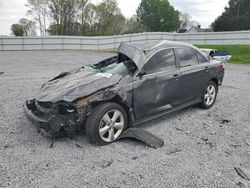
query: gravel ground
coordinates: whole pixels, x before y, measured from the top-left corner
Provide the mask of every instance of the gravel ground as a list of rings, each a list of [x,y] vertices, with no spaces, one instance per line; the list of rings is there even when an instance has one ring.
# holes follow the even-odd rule
[[[22,111],[22,105],[24,101],[33,97],[38,89],[45,81],[63,71],[80,66],[87,63],[93,63],[111,54],[105,53],[74,51],[53,51],[31,52],[0,52],[0,73],[0,88],[0,187],[250,187],[250,182],[239,177],[233,167],[250,168],[250,66],[244,65],[226,65],[226,76],[214,107],[209,110],[202,110],[197,107],[191,107],[180,112],[145,123],[141,127],[164,139],[165,144],[162,148],[154,149],[133,141],[125,140],[103,147],[97,147],[89,144],[83,134],[78,136],[77,141],[82,147],[76,147],[76,141],[67,139],[61,139],[56,142],[54,148],[49,148],[51,141],[38,133],[36,128],[26,118]]]

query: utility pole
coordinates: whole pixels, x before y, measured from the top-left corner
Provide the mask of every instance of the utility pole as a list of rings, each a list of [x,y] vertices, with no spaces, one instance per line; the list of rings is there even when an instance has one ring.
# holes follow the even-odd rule
[[[239,19],[240,15],[240,1],[242,0],[239,0],[238,3],[238,8],[237,15],[237,19]]]

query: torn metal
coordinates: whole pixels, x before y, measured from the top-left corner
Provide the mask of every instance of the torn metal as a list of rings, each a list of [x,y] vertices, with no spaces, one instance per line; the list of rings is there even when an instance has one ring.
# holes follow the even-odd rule
[[[123,54],[129,58],[137,65],[139,72],[141,71],[146,61],[146,56],[143,51],[143,50],[138,48],[134,46],[132,46],[124,42],[122,42],[117,51],[119,55],[120,54]]]
[[[164,141],[156,136],[148,132],[143,129],[139,128],[130,128],[126,130],[125,130],[120,137],[120,139],[127,138],[133,138],[142,142],[146,144],[151,147],[156,148],[162,147],[164,145]]]

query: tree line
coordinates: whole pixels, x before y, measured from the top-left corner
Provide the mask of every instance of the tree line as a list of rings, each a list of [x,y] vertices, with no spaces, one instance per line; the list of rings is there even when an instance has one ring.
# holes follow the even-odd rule
[[[31,19],[23,18],[17,23],[12,25],[11,30],[14,35],[19,36],[26,36],[37,35],[37,29],[40,36],[49,35],[63,35],[88,36],[111,35],[144,32],[173,32],[184,31],[191,26],[196,26],[200,23],[194,22],[188,13],[183,13],[177,10],[170,4],[168,0],[142,0],[135,14],[130,18],[125,18],[118,6],[117,0],[104,0],[98,4],[91,3],[90,0],[27,0],[27,4],[25,5],[28,9],[27,14]],[[222,14],[210,25],[215,31],[225,31],[250,29],[250,0],[230,0],[229,5]]]
[[[135,33],[147,31],[177,31],[186,26],[187,22],[190,22],[191,17],[186,13],[182,13],[177,10],[170,4],[168,0],[142,0],[135,14],[130,18],[125,18],[118,6],[117,0],[105,0],[98,4],[91,3],[90,0],[27,0],[27,4],[25,5],[28,9],[27,14],[31,19],[23,18],[17,23],[12,25],[11,30],[14,35],[19,36],[24,36],[37,35],[37,29],[40,36],[49,35],[74,35],[78,36],[83,35],[88,36],[109,35],[122,34]]]
[[[229,2],[229,6],[225,8],[224,12],[213,22],[211,26],[213,27],[214,31],[231,31],[246,30],[250,30],[250,0],[230,0]]]

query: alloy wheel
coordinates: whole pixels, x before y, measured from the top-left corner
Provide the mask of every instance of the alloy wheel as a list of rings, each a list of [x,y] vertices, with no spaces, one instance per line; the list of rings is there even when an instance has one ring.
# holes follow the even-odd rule
[[[119,110],[115,109],[113,109],[106,113],[102,118],[99,125],[99,134],[102,140],[106,142],[111,142],[117,139],[121,134],[124,128],[125,123],[123,115]]]
[[[215,86],[211,84],[211,85],[208,86],[205,93],[204,100],[205,104],[209,106],[213,104],[215,100],[216,96],[216,90]]]

